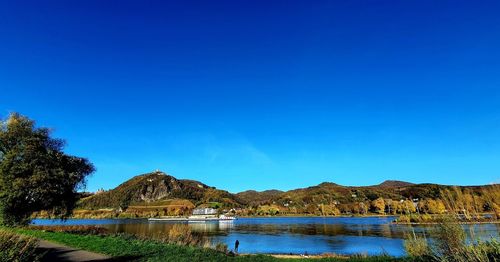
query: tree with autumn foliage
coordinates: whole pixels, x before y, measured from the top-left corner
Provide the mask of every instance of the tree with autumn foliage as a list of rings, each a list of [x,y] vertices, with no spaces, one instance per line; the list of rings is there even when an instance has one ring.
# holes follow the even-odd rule
[[[380,214],[385,214],[385,202],[383,198],[381,197],[379,197],[371,202],[371,208],[373,212]]]

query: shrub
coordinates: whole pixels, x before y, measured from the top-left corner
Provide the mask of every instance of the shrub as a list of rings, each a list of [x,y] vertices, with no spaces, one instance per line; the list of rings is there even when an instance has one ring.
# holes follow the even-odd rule
[[[412,234],[407,235],[404,244],[405,249],[408,255],[415,258],[422,258],[427,257],[431,255],[431,251],[426,238],[425,237],[417,236],[413,231]]]
[[[425,214],[421,215],[421,222],[431,222],[433,219],[434,218],[430,215],[428,214]]]
[[[37,261],[39,260],[40,256],[37,254],[36,249],[38,245],[38,240],[35,238],[21,235],[5,231],[0,229],[0,261],[26,262]]]
[[[500,261],[500,242],[493,238],[489,241],[478,241],[467,244],[466,239],[466,235],[464,230],[457,220],[450,217],[443,217],[441,221],[432,232],[433,241],[429,242],[424,238],[415,236],[415,234],[409,236],[405,241],[405,248],[408,254],[416,260],[429,261],[477,262]]]
[[[184,224],[174,224],[167,234],[162,233],[152,236],[140,236],[141,239],[146,240],[153,240],[158,241],[164,243],[180,245],[186,246],[190,246],[207,247],[211,246],[209,240],[201,235],[193,233],[188,225]]]
[[[188,225],[175,224],[170,230],[168,233],[168,242],[183,245],[189,245],[193,243],[194,239],[193,240],[193,235]]]
[[[410,216],[406,215],[402,215],[398,217],[396,221],[399,223],[410,223],[411,221]]]
[[[475,261],[479,262],[488,261],[500,261],[500,243],[495,239],[493,238],[489,241],[484,241],[486,242],[481,241],[476,243],[472,245],[466,246],[463,251],[463,255],[461,254],[464,259],[461,261]]]
[[[440,223],[438,224],[436,229],[432,232],[434,238],[436,242],[436,250],[438,254],[443,257],[452,257],[462,251],[465,247],[466,243],[465,244],[466,235],[461,225],[454,221],[450,219],[445,219]]]
[[[500,261],[500,242],[497,238],[493,238],[489,241],[485,242],[481,242],[477,244],[478,248],[484,249],[486,254],[487,254],[489,261]]]
[[[226,253],[224,254],[228,253],[228,247],[225,243],[219,242],[218,242],[215,247],[215,250],[219,252]]]

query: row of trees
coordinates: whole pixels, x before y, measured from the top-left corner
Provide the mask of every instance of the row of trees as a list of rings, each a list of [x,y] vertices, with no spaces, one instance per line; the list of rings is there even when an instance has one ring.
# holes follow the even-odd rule
[[[268,205],[261,205],[257,207],[249,207],[241,211],[239,215],[272,215],[295,214],[304,214],[326,216],[335,216],[343,214],[359,214],[364,215],[369,213],[386,214],[408,214],[416,212],[416,208],[413,202],[408,200],[402,201],[385,200],[380,198],[373,201],[359,202],[344,204],[308,204],[304,206],[297,206],[285,207],[274,204]]]
[[[415,202],[408,200],[396,201],[389,199],[378,198],[378,199],[372,201],[370,206],[372,212],[380,214],[409,214],[414,213],[437,214],[443,214],[446,210],[445,206],[442,200],[438,199],[426,199]]]
[[[500,185],[497,184],[484,187],[478,192],[475,193],[469,190],[461,190],[457,187],[441,191],[442,198],[448,210],[454,211],[459,214],[465,216],[466,219],[470,219],[480,213],[487,212],[491,212],[496,218],[500,218]]]
[[[348,203],[313,204],[308,204],[301,206],[291,206],[287,207],[275,204],[260,205],[254,208],[250,207],[241,211],[247,215],[268,215],[291,214],[305,214],[329,216],[344,214],[360,214],[362,215],[370,213],[379,214],[389,214],[393,215],[400,214],[443,214],[448,211],[453,212],[460,212],[466,216],[470,216],[485,212],[492,212],[500,217],[499,200],[500,202],[500,185],[483,188],[481,195],[475,195],[468,193],[456,188],[452,190],[444,190],[441,194],[443,199],[424,199],[413,201],[408,199],[404,200],[399,200],[385,199],[380,197],[372,201],[363,201]]]

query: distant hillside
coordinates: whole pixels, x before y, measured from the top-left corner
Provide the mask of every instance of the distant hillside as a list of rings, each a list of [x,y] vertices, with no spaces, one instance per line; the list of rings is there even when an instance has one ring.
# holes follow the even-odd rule
[[[350,187],[328,182],[324,182],[316,186],[292,190],[283,193],[273,200],[276,204],[293,206],[300,208],[311,204],[316,205],[320,204],[343,203],[351,203],[376,199],[380,197],[390,199],[404,199],[405,197],[396,189],[388,189],[382,186]]]
[[[403,187],[415,185],[412,183],[402,181],[394,180],[387,180],[378,185],[380,187]]]
[[[325,182],[318,185],[305,188],[296,189],[284,192],[274,190],[270,191],[257,192],[252,190],[243,192],[237,194],[238,198],[244,203],[250,206],[265,205],[277,205],[277,206],[293,208],[299,212],[308,212],[304,207],[316,207],[319,205],[329,205],[335,202],[338,207],[345,205],[350,205],[361,202],[372,201],[378,198],[397,200],[414,199],[437,199],[441,198],[441,191],[452,189],[452,186],[432,184],[414,184],[409,182],[389,180],[374,186],[344,186],[329,182]],[[458,188],[480,195],[482,190],[488,186],[463,186]]]
[[[253,190],[250,190],[242,192],[236,194],[237,197],[241,202],[251,206],[255,206],[265,204],[267,204],[272,201],[276,199],[282,194],[283,194],[283,191],[277,190],[268,190],[260,192]]]
[[[94,210],[106,208],[114,210],[128,210],[118,215],[133,217],[167,215],[176,215],[188,212],[194,207],[199,206],[221,207],[223,209],[242,208],[243,215],[275,214],[279,212],[283,214],[316,214],[361,213],[365,212],[368,206],[375,210],[371,205],[373,201],[380,198],[397,203],[401,203],[405,200],[422,199],[440,199],[442,190],[452,189],[451,186],[432,184],[415,184],[402,181],[388,180],[378,185],[368,186],[344,186],[329,182],[325,182],[315,186],[286,191],[270,190],[260,192],[251,190],[234,194],[211,187],[198,181],[178,179],[162,172],[154,172],[137,176],[125,182],[114,189],[89,196],[83,194],[78,206],[82,210]],[[468,186],[458,188],[468,194],[481,196],[483,190],[488,186]]]
[[[88,209],[105,208],[124,208],[130,205],[153,202],[171,199],[184,199],[189,200],[195,204],[214,202],[219,202],[229,206],[238,206],[240,205],[235,196],[226,191],[219,190],[210,187],[200,182],[191,180],[179,180],[174,177],[161,172],[154,172],[137,176],[123,183],[114,189],[93,195],[82,199],[79,203],[79,207]]]

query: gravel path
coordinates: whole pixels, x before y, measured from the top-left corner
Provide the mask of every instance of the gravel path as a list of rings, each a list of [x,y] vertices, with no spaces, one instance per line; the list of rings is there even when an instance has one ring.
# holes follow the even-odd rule
[[[94,261],[112,261],[111,257],[101,254],[91,252],[78,249],[55,243],[43,240],[40,240],[39,249],[43,252],[47,252],[47,254],[42,258],[42,262],[49,262],[69,261],[73,262]]]

